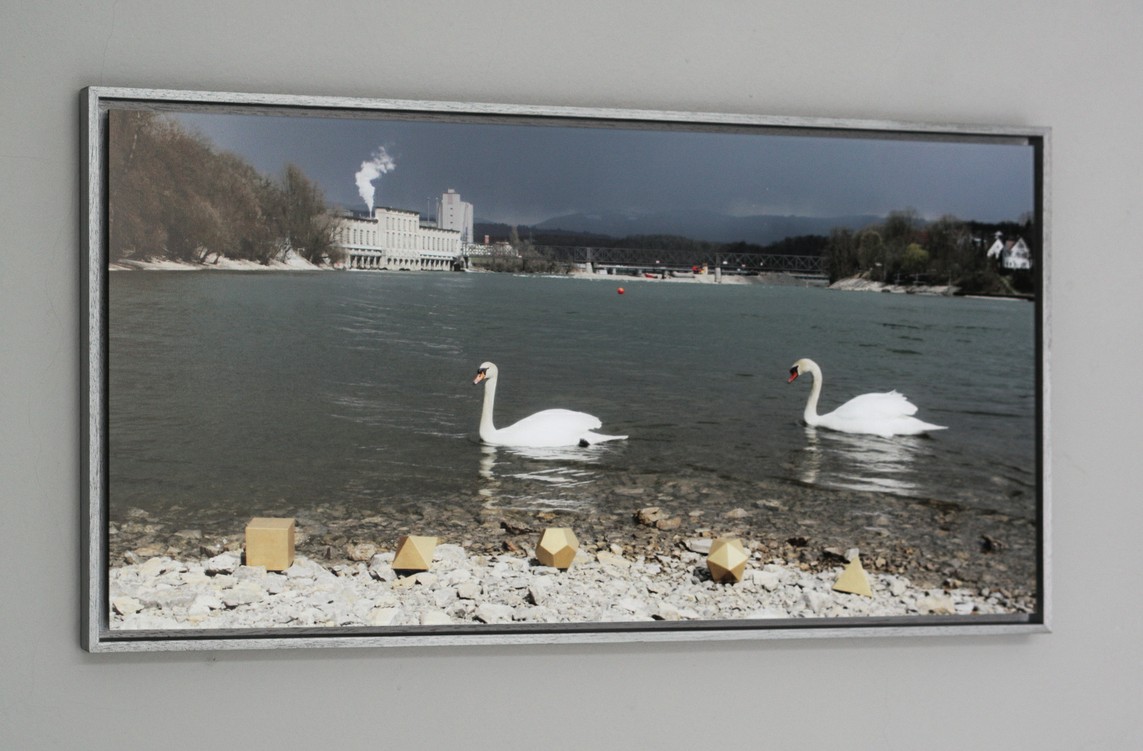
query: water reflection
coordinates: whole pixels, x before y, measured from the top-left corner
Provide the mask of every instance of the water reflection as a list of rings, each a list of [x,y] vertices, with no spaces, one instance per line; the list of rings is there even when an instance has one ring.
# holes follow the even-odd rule
[[[535,448],[499,447],[481,444],[478,471],[481,483],[478,493],[484,500],[485,508],[524,510],[580,508],[593,502],[593,494],[583,492],[584,486],[589,486],[598,479],[600,472],[590,466],[599,464],[607,449],[600,447],[565,447]]]
[[[921,491],[923,462],[929,455],[928,440],[920,436],[899,436],[892,438],[842,433],[805,426],[806,444],[793,453],[792,460],[795,476],[806,485],[842,488],[852,490],[912,495]]]

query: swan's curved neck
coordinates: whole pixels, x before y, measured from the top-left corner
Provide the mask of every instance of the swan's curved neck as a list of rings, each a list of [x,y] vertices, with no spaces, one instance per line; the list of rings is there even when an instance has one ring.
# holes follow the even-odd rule
[[[817,410],[818,403],[822,387],[822,374],[819,368],[815,367],[810,367],[809,372],[812,376],[812,387],[805,408],[803,418],[806,424],[812,426],[818,424],[819,418]]]
[[[496,377],[484,381],[484,396],[479,430],[479,434],[482,440],[488,440],[496,431],[493,422],[493,413],[496,384]]]

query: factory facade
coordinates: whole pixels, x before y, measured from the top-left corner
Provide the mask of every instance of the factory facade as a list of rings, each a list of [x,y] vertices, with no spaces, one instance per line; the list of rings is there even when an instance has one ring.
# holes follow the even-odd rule
[[[459,194],[450,189],[440,198],[436,222],[424,221],[417,211],[375,206],[369,215],[352,214],[337,216],[333,241],[346,253],[345,267],[350,269],[371,270],[451,270],[463,267],[466,247],[471,243],[473,221],[472,204],[461,201]]]

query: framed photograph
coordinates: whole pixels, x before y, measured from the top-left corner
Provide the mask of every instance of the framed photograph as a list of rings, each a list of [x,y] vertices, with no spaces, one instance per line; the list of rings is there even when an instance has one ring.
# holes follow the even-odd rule
[[[340,646],[437,645],[1037,632],[1049,630],[1049,129],[1041,127],[948,125],[722,114],[89,87],[82,93],[85,311],[84,648],[99,652]]]

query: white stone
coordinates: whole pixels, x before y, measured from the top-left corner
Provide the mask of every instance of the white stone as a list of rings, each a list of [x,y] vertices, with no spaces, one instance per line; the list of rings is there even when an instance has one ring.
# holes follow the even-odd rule
[[[359,542],[357,543],[349,543],[346,547],[346,552],[347,556],[351,561],[360,562],[370,561],[377,553],[377,545],[371,542]]]
[[[421,625],[429,626],[448,625],[452,623],[452,620],[446,612],[439,610],[429,610],[421,613],[420,618]]]
[[[769,592],[776,590],[781,582],[779,576],[776,572],[765,570],[751,569],[746,573],[749,581]]]
[[[230,552],[226,552],[209,559],[206,563],[205,570],[208,575],[231,574],[237,569],[240,564],[240,558],[235,554]]]
[[[239,580],[261,580],[265,578],[267,574],[267,569],[263,566],[252,567],[243,565],[234,570],[234,577]]]
[[[917,601],[916,605],[917,611],[921,614],[948,615],[955,612],[955,606],[951,597],[941,594],[936,595],[930,595]]]
[[[443,588],[433,591],[433,599],[438,608],[445,608],[458,597],[455,589],[449,588]]]
[[[608,551],[599,551],[596,556],[599,563],[607,567],[622,569],[630,568],[631,562],[619,555]]]
[[[827,594],[817,591],[811,590],[805,592],[804,599],[806,607],[815,615],[820,615],[830,602],[830,598]]]
[[[460,583],[456,588],[457,596],[462,599],[469,600],[475,600],[481,595],[481,588],[478,582],[470,580]]]
[[[544,605],[551,593],[555,588],[554,580],[547,578],[541,578],[533,581],[528,588],[528,595],[532,602],[537,605]]]
[[[455,586],[469,581],[473,578],[473,574],[468,568],[457,568],[448,571],[441,576],[441,581],[447,586]]]
[[[508,605],[486,602],[477,607],[475,613],[475,617],[479,620],[487,624],[492,623],[499,623],[511,621],[515,609]]]
[[[443,543],[436,546],[434,550],[434,561],[461,563],[467,561],[467,553],[460,545],[448,543]]]
[[[185,587],[163,587],[138,593],[137,597],[145,608],[152,608],[176,610],[185,609],[193,602],[195,596],[194,592],[187,591]]]
[[[182,583],[187,586],[196,587],[208,583],[211,579],[202,571],[189,571],[180,575]]]
[[[132,615],[142,610],[143,606],[137,599],[127,596],[114,598],[111,603],[114,610],[121,615]]]
[[[437,585],[439,578],[437,575],[431,572],[419,572],[412,577],[416,582],[417,584],[426,588],[431,588]]]
[[[974,603],[970,601],[958,602],[955,606],[955,613],[958,615],[970,615],[975,611],[976,607]]]
[[[403,611],[398,607],[385,607],[381,608],[377,608],[370,612],[367,618],[368,625],[375,626],[388,626],[396,624]]]
[[[149,559],[138,565],[137,570],[140,575],[147,577],[157,577],[161,575],[177,568],[177,564],[172,559],[164,557],[156,557]]]
[[[687,549],[694,553],[704,556],[709,555],[714,540],[710,538],[693,538],[687,540],[685,544]]]
[[[646,616],[648,612],[647,604],[640,600],[630,597],[620,600],[618,604],[621,608],[630,612],[638,616]]]
[[[224,606],[223,602],[216,596],[207,594],[199,594],[195,599],[187,611],[188,615],[195,616],[207,615],[211,612],[217,610],[221,610]]]
[[[264,591],[259,584],[252,582],[243,582],[233,587],[222,592],[220,598],[227,608],[232,608],[261,601],[264,597]]]

